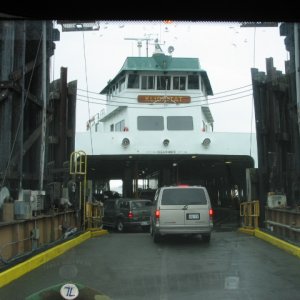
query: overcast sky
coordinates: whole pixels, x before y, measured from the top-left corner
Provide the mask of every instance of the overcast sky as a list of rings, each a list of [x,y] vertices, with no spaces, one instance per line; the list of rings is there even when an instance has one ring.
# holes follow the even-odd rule
[[[126,40],[123,38],[158,38],[165,44],[161,46],[165,53],[171,44],[175,49],[172,55],[176,57],[192,57],[199,58],[202,69],[206,70],[215,96],[209,96],[211,104],[210,108],[214,118],[214,132],[251,132],[251,110],[252,112],[251,68],[256,67],[261,71],[265,71],[265,58],[274,57],[274,67],[284,72],[284,61],[288,59],[288,53],[285,49],[284,38],[279,35],[279,27],[241,28],[238,23],[181,22],[175,21],[169,24],[162,21],[150,22],[141,22],[117,21],[111,22],[99,21],[100,29],[96,31],[80,32],[61,32],[60,39],[56,44],[55,54],[52,59],[51,80],[59,78],[61,66],[68,68],[68,82],[78,80],[77,114],[76,131],[85,131],[87,120],[101,110],[105,106],[91,103],[96,102],[101,104],[101,100],[97,100],[92,98],[106,99],[104,95],[97,95],[106,85],[119,71],[127,56],[138,56],[137,41]],[[142,56],[146,56],[146,45],[144,42],[141,50]],[[87,89],[89,92],[90,109],[88,109],[88,103],[80,100],[87,100]],[[154,46],[149,45],[149,55],[153,54]],[[56,26],[61,31],[61,25]],[[254,130],[254,120],[252,130]]]

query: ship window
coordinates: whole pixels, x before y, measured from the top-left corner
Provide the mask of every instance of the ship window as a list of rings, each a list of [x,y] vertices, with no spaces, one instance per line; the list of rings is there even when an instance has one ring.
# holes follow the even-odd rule
[[[173,79],[173,89],[176,90],[185,90],[186,81],[186,77],[180,76],[174,76]]]
[[[199,76],[197,75],[189,75],[188,78],[188,89],[199,89]]]
[[[207,131],[207,125],[203,120],[202,122],[203,124],[202,131],[205,132]]]
[[[135,74],[129,74],[128,79],[128,83],[127,87],[129,88],[138,89],[139,87],[139,75]]]
[[[125,87],[125,77],[121,78],[121,79],[119,83],[119,92],[123,90]]]
[[[167,119],[167,129],[170,130],[193,130],[193,120],[192,116],[168,116]]]
[[[137,124],[138,130],[143,130],[148,131],[146,130],[153,131],[157,131],[164,130],[164,121],[162,116],[138,116],[137,120]]]
[[[157,76],[157,90],[170,90],[170,80],[171,82],[170,76]]]
[[[154,78],[156,77],[152,76],[142,76],[142,84],[141,88],[144,89],[154,89],[154,81],[155,83]]]
[[[115,131],[124,131],[125,124],[125,120],[121,120],[121,121],[116,123],[115,126]]]
[[[205,88],[204,82],[203,82],[201,78],[201,89],[204,94],[206,93]]]

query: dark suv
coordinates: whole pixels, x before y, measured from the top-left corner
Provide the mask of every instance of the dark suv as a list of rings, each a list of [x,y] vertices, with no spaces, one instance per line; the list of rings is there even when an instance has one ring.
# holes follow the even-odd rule
[[[123,198],[113,199],[107,200],[104,204],[104,211],[102,220],[103,226],[110,227],[117,229],[117,231],[122,232],[127,228],[132,227],[141,227],[144,232],[149,231],[150,225],[150,218],[152,203],[150,200],[143,199]]]

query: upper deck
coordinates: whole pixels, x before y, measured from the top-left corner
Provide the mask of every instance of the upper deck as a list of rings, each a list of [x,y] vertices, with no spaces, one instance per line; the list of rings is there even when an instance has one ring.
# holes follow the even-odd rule
[[[208,105],[207,96],[213,94],[212,89],[206,71],[202,70],[198,58],[178,58],[166,55],[158,49],[151,57],[128,57],[125,61],[120,71],[107,85],[100,93],[106,95],[106,108],[89,120],[87,124],[87,128],[92,127],[94,131],[107,132],[118,131],[163,130],[164,126],[162,117],[168,117],[166,128],[170,130],[182,130],[213,131],[213,118]],[[162,118],[154,118],[155,115]],[[177,118],[171,120],[172,116]]]

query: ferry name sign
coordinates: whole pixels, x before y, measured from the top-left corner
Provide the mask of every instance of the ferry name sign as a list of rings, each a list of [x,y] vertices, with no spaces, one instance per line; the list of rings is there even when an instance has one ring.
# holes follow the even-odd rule
[[[191,97],[189,96],[173,96],[167,95],[169,96],[159,95],[138,95],[138,99],[137,97],[139,103],[173,103],[177,104],[182,103],[190,103],[191,101]]]

